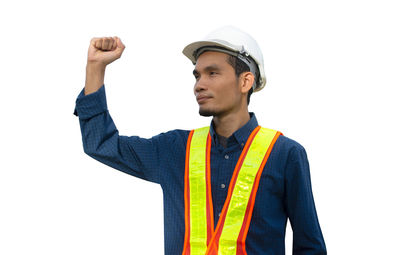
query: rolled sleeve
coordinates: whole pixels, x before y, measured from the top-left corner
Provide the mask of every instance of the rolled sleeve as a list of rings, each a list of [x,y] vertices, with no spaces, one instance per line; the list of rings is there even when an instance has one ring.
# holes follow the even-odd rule
[[[74,111],[74,115],[78,116],[81,119],[88,119],[99,114],[104,112],[108,110],[107,105],[105,90],[105,88],[104,83],[97,91],[88,95],[84,95],[84,87],[81,91],[78,96],[76,100],[76,103]]]

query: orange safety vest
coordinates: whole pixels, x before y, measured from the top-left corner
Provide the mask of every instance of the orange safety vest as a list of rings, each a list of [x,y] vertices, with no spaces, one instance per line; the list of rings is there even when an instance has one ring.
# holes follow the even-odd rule
[[[229,255],[246,254],[245,241],[250,224],[253,208],[261,174],[276,140],[283,133],[258,126],[250,135],[236,165],[229,185],[227,197],[216,228],[214,230],[212,195],[211,197],[210,163],[211,137],[209,133],[209,127],[200,128],[191,131],[187,140],[185,171],[185,235],[183,251],[182,255]]]

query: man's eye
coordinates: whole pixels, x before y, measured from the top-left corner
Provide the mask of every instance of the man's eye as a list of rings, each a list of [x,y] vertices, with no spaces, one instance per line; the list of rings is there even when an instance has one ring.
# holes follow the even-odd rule
[[[216,75],[218,73],[216,72],[210,72],[210,75]]]

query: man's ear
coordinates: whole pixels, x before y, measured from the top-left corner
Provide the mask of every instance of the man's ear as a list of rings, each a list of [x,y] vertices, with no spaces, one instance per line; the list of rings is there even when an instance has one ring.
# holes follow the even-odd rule
[[[243,72],[240,76],[240,89],[243,94],[247,93],[252,87],[254,82],[255,77],[254,77],[253,73],[249,72]]]

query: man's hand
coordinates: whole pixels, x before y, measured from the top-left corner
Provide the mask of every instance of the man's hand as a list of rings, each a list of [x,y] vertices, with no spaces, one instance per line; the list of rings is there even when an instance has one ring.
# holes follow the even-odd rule
[[[85,95],[95,92],[104,84],[104,79],[106,66],[114,61],[119,58],[120,58],[125,48],[125,46],[118,37],[104,37],[100,38],[94,38],[91,40],[88,52],[88,56],[86,70],[86,76],[85,89],[84,91]]]
[[[88,52],[88,64],[93,64],[105,66],[120,58],[125,48],[125,46],[118,37],[108,37],[94,38],[91,40]]]

